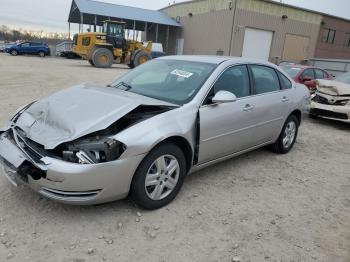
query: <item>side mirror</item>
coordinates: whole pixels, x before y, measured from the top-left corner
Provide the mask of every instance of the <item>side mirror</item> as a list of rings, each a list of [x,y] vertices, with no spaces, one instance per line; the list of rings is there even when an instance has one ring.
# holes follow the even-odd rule
[[[234,102],[238,99],[237,98],[233,93],[226,91],[220,91],[215,94],[216,95],[212,98],[212,102],[215,104],[229,103]]]
[[[308,76],[304,76],[306,77],[303,77],[303,80],[304,82],[313,80],[312,77]]]

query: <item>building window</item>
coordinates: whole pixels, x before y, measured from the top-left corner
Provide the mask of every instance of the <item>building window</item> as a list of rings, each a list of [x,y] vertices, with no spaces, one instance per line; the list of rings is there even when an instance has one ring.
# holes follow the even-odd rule
[[[322,42],[327,43],[333,44],[335,40],[336,30],[328,29],[325,28],[323,31]]]
[[[346,33],[345,42],[345,46],[350,47],[350,33]]]

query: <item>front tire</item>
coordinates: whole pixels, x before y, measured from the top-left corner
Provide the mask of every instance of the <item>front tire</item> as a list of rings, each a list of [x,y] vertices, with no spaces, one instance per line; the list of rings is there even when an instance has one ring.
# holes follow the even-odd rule
[[[99,48],[95,50],[92,56],[92,61],[96,68],[108,68],[112,67],[114,59],[112,52],[109,49],[105,48]]]
[[[38,53],[39,57],[44,58],[46,54],[44,53],[46,52],[41,51]]]
[[[293,147],[296,141],[298,133],[299,125],[300,124],[296,116],[292,115],[290,116],[289,116],[284,125],[281,133],[278,139],[275,143],[271,145],[271,150],[276,153],[281,154],[287,154]]]
[[[134,176],[131,187],[131,196],[140,207],[151,210],[157,209],[165,206],[171,202],[176,197],[182,186],[186,173],[186,162],[184,154],[179,147],[171,143],[165,143],[156,147],[147,155],[138,168]]]
[[[136,67],[147,62],[152,59],[151,55],[147,52],[145,50],[141,50],[137,52],[132,63],[134,66],[135,67]]]
[[[12,56],[17,56],[18,55],[18,51],[14,50],[12,50],[11,53]]]

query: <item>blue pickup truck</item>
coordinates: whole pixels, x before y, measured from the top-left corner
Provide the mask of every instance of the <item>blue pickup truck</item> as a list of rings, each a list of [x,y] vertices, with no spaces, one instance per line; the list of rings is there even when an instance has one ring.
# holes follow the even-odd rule
[[[38,55],[41,57],[49,56],[50,54],[50,49],[47,44],[38,42],[22,42],[24,43],[17,44],[12,46],[5,49],[5,52],[10,54],[14,56],[25,54]]]

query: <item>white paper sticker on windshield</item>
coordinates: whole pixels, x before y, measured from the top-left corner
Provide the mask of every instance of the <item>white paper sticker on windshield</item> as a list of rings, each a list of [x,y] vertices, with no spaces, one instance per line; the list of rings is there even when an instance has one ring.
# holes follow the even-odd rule
[[[173,70],[171,73],[172,75],[176,75],[184,78],[190,78],[193,74],[194,73],[184,71],[177,69]]]

